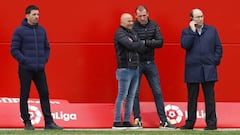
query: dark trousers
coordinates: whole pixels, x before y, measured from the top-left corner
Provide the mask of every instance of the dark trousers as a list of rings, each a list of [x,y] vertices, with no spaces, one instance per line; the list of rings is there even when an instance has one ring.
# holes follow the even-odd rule
[[[40,98],[40,102],[41,106],[45,121],[45,123],[49,123],[53,122],[53,118],[52,118],[50,109],[49,96],[47,83],[46,78],[45,71],[40,71],[36,72],[34,71],[30,71],[21,67],[19,67],[19,71],[20,87],[20,106],[21,118],[23,119],[24,123],[30,123],[30,116],[28,106],[28,101],[30,90],[32,80],[33,81],[38,91],[39,96]]]
[[[146,75],[145,76],[151,88],[153,94],[156,107],[158,115],[162,123],[167,121],[167,118],[165,114],[164,99],[163,101],[162,91],[160,85],[160,80],[157,67],[154,61],[148,61],[146,62],[141,62],[139,68],[139,82],[135,97],[134,102],[133,111],[134,115],[134,119],[137,118],[139,118],[141,121],[140,110],[139,96],[140,92],[140,84],[142,75]]]
[[[216,127],[217,122],[216,113],[216,109],[214,93],[214,88],[215,82],[213,81],[209,82],[207,82],[201,83],[204,95],[205,103],[206,117],[206,121],[207,127]],[[200,83],[187,83],[188,93],[188,117],[186,121],[186,125],[191,127],[195,127],[194,126],[196,119],[197,104],[199,92],[199,87]]]

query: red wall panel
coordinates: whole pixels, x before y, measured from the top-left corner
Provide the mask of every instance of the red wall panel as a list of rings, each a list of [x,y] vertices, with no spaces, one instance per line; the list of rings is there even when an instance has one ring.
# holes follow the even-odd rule
[[[1,32],[0,37],[0,42],[9,42],[11,39],[12,33],[16,26],[20,25],[21,21],[24,16],[26,6],[29,4],[35,4],[39,5],[41,12],[40,23],[45,26],[48,32],[49,40],[52,42],[106,42],[112,42],[114,33],[119,24],[119,17],[121,13],[126,12],[134,13],[135,7],[139,4],[145,4],[149,9],[150,17],[160,25],[164,38],[166,42],[179,42],[179,39],[182,29],[188,25],[189,17],[189,13],[192,8],[199,7],[205,12],[205,22],[209,24],[217,27],[223,42],[232,43],[240,43],[239,33],[240,27],[238,23],[240,16],[238,13],[239,0],[230,0],[232,2],[215,0],[208,1],[188,0],[164,0],[130,0],[90,0],[86,1],[74,0],[67,1],[63,0],[62,1],[56,0],[43,0],[39,1],[33,0],[6,0],[1,2],[0,9],[0,28]]]
[[[156,61],[159,71],[164,100],[169,102],[178,101],[187,101],[187,96],[186,87],[184,83],[184,50],[179,47],[180,36],[182,29],[188,25],[190,9],[197,7],[203,9],[205,16],[205,22],[209,24],[217,27],[224,48],[222,62],[219,68],[219,81],[216,85],[216,97],[217,101],[225,101],[236,102],[240,101],[238,89],[238,80],[240,64],[237,62],[240,55],[240,40],[239,36],[240,25],[233,22],[238,22],[240,17],[237,10],[239,5],[237,0],[233,0],[229,3],[215,0],[209,1],[184,0],[180,1],[176,0],[165,1],[153,0],[124,0],[118,1],[112,0],[94,1],[82,1],[78,0],[62,1],[53,0],[49,1],[45,0],[38,1],[30,0],[22,0],[21,2],[16,0],[10,0],[6,1],[2,1],[0,7],[0,58],[1,62],[0,79],[0,96],[19,97],[19,84],[17,72],[17,63],[10,55],[9,51],[12,33],[17,26],[19,26],[24,16],[25,7],[30,4],[37,4],[40,8],[40,23],[46,28],[51,46],[51,53],[49,62],[47,65],[47,76],[50,93],[50,98],[57,98],[66,99],[72,102],[114,102],[117,92],[117,82],[115,78],[116,63],[115,50],[113,44],[113,36],[115,31],[119,25],[119,18],[121,13],[126,12],[134,13],[135,7],[139,4],[145,4],[149,9],[151,18],[159,24],[165,41],[164,47],[156,51]],[[141,83],[141,101],[153,101],[151,91],[144,77]],[[34,85],[31,92],[31,97],[38,97]],[[203,102],[203,97],[201,92],[199,100]]]
[[[51,56],[48,64],[47,65],[47,76],[50,92],[50,97],[55,98],[66,99],[72,102],[114,102],[117,92],[117,82],[115,78],[115,74],[116,64],[114,47],[112,43],[106,44],[73,44],[69,45],[52,43]],[[187,95],[183,77],[184,65],[184,51],[181,49],[179,44],[166,44],[163,48],[156,51],[156,63],[158,67],[160,76],[163,94],[166,101],[186,101]],[[237,61],[240,56],[240,47],[224,44],[224,56],[221,64],[219,68],[219,80],[216,84],[216,97],[217,101],[239,101],[238,90],[238,80],[240,64],[232,62]],[[0,71],[1,76],[0,95],[3,96],[9,96],[18,97],[19,84],[17,76],[17,64],[11,57],[9,53],[9,45],[3,44],[1,47],[1,60],[3,64]],[[149,87],[144,77],[141,84],[141,99],[144,101],[152,101],[153,98]],[[32,96],[37,97],[36,90],[32,90]],[[203,101],[202,93],[199,100]]]

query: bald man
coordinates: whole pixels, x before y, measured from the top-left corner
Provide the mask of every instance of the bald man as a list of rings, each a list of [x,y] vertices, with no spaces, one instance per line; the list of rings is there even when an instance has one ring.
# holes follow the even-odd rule
[[[121,16],[120,21],[120,25],[124,27],[129,30],[132,29],[133,25],[133,19],[132,15],[131,15],[128,13],[123,13]]]
[[[217,71],[217,67],[220,63],[222,56],[222,46],[217,31],[214,27],[204,24],[204,17],[203,12],[199,9],[193,9],[190,13],[190,20],[189,27],[184,29],[181,36],[181,47],[186,51],[185,62],[185,81],[187,85],[188,93],[188,117],[186,121],[184,126],[181,127],[181,129],[193,129],[196,119],[197,103],[199,91],[199,87],[201,83],[201,85],[203,90],[205,102],[206,118],[206,126],[205,130],[213,130],[217,129],[217,123],[214,92],[214,87],[215,83],[218,79]]]
[[[138,51],[139,53],[144,46],[145,48],[145,42],[140,40],[139,39],[136,33],[132,30],[133,22],[133,16],[128,13],[123,13],[120,18],[120,26],[116,32],[115,35],[114,39],[114,43],[116,51],[117,63],[116,78],[118,81],[118,94],[116,99],[115,108],[114,120],[112,129],[136,129],[140,127],[134,125],[130,123],[130,116],[132,111],[133,103],[134,98],[137,87],[138,82],[139,70],[139,56]],[[123,121],[121,121],[121,115],[123,103],[125,100],[124,111],[125,109]]]

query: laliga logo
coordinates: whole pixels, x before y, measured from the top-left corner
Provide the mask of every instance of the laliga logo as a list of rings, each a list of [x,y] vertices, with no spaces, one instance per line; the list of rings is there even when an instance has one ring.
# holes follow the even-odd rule
[[[29,105],[29,111],[31,122],[34,126],[34,124],[39,124],[41,120],[42,115],[41,111],[38,109],[39,108],[35,106]],[[66,121],[77,120],[77,114],[73,113],[66,113],[62,111],[58,112],[51,113],[51,114],[54,120],[55,119],[62,120]]]
[[[36,124],[38,124],[40,121],[42,116],[41,112],[38,108],[38,107],[30,105],[29,106],[29,110],[31,122],[33,125]]]
[[[165,106],[165,113],[166,111],[168,121],[173,124],[176,124],[181,122],[183,115],[183,113],[178,106],[174,105],[169,105]]]

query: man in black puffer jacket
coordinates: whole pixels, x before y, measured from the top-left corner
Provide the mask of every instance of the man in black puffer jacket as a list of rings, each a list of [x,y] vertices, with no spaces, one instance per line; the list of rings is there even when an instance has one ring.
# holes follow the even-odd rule
[[[118,81],[118,93],[115,105],[115,111],[114,118],[113,129],[134,129],[138,128],[138,127],[131,124],[130,121],[130,117],[132,110],[133,102],[138,84],[139,66],[139,56],[138,52],[143,48],[145,47],[145,45],[144,41],[139,40],[136,33],[132,30],[133,23],[133,19],[131,15],[129,13],[125,13],[121,15],[121,22],[120,26],[116,32],[115,34],[114,41],[116,51],[117,61],[118,67],[117,65],[116,77]],[[125,106],[125,111],[123,121],[122,123],[121,118],[122,107],[124,100],[126,101]]]
[[[14,58],[18,61],[19,65],[18,74],[19,72],[20,86],[20,107],[21,117],[23,120],[25,126],[24,129],[27,130],[34,130],[30,119],[30,115],[28,111],[28,101],[32,79],[35,84],[38,91],[40,97],[40,101],[45,121],[45,129],[63,129],[56,125],[53,120],[50,109],[49,99],[49,95],[45,72],[45,65],[47,62],[49,57],[50,49],[46,33],[44,28],[38,25],[39,13],[39,7],[31,5],[26,8],[26,18],[22,21],[22,25],[16,29],[14,33],[12,38],[11,49],[11,53]]]
[[[140,53],[139,78],[139,86],[140,84],[141,78],[143,74],[144,74],[147,80],[150,85],[154,98],[159,118],[161,119],[160,127],[167,128],[176,128],[176,127],[168,122],[165,114],[164,103],[163,99],[160,85],[160,81],[157,67],[154,61],[154,50],[163,46],[163,39],[158,25],[153,21],[148,18],[148,11],[146,7],[142,5],[141,5],[136,8],[136,15],[137,19],[135,23],[134,24],[133,28],[137,33],[140,39],[145,41],[145,45],[147,48]],[[134,101],[133,111],[134,113],[134,122],[141,127],[142,127],[141,117],[140,115],[139,94],[140,90],[138,85],[138,87]]]

